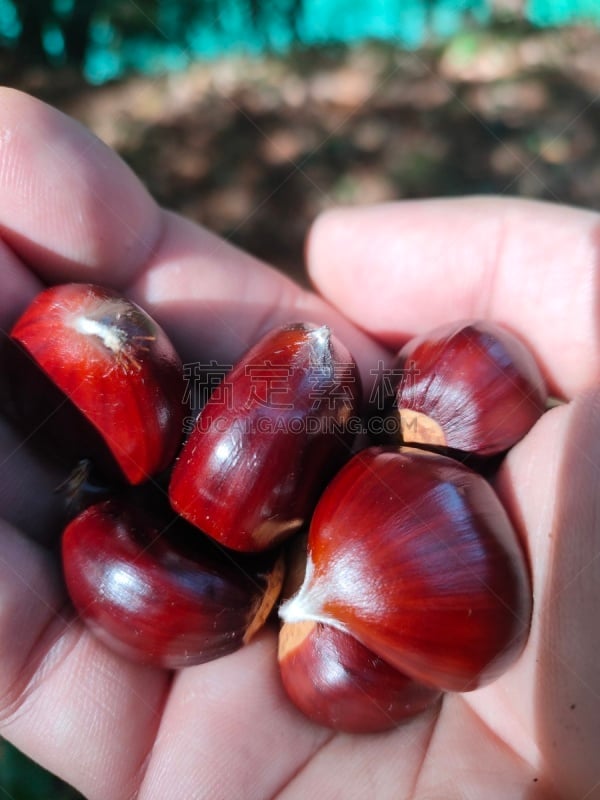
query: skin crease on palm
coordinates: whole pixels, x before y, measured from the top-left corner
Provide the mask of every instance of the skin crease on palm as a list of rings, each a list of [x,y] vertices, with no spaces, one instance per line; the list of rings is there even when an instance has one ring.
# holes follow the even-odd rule
[[[133,174],[100,142],[62,114],[15,90],[0,89],[0,323],[5,333],[44,281],[91,280],[120,288],[160,320],[187,361],[214,358],[230,363],[272,325],[298,318],[330,323],[356,356],[368,384],[369,369],[412,335],[452,319],[481,316],[507,325],[530,345],[546,375],[553,394],[569,402],[550,410],[508,455],[495,484],[522,538],[530,560],[534,591],[534,618],[529,642],[519,661],[494,684],[470,694],[446,696],[441,706],[387,733],[367,736],[335,734],[311,724],[289,705],[278,682],[273,633],[265,632],[237,654],[172,675],[126,662],[96,643],[69,611],[55,561],[43,546],[54,533],[59,499],[51,491],[62,479],[51,467],[37,462],[7,425],[0,434],[0,734],[91,798],[158,800],[302,798],[414,798],[420,800],[555,798],[578,800],[600,797],[600,626],[600,508],[597,490],[600,479],[600,216],[582,210],[510,199],[475,198],[410,202],[327,213],[315,222],[307,246],[308,269],[322,300],[193,224],[159,209]]]

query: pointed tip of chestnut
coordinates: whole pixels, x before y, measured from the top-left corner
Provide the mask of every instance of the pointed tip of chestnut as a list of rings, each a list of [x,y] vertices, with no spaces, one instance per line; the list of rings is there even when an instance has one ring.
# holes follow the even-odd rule
[[[309,530],[307,571],[300,590],[279,608],[284,622],[314,621],[328,624],[352,635],[387,662],[423,684],[449,691],[470,691],[495,679],[516,659],[527,639],[532,602],[528,568],[521,545],[497,496],[482,477],[448,457],[415,449],[371,448],[356,455],[333,480],[319,501]]]
[[[477,320],[448,324],[409,341],[399,353],[395,372],[400,374],[396,395],[396,409],[400,416],[402,444],[423,444],[439,446],[483,456],[489,456],[505,451],[523,437],[545,410],[547,392],[541,372],[533,356],[520,339],[494,323]]]
[[[309,336],[314,342],[322,348],[323,353],[329,354],[331,353],[332,339],[332,332],[329,326],[324,324],[319,326],[308,323],[304,323],[305,328]]]

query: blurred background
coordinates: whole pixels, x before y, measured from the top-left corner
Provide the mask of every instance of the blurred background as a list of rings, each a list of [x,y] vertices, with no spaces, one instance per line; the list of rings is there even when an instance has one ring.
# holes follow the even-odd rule
[[[600,209],[600,0],[0,0],[0,82],[34,94],[81,120],[124,157],[162,204],[190,217],[305,283],[302,246],[308,228],[319,211],[338,204],[366,204],[397,199],[472,193],[518,195]],[[71,800],[78,796],[0,740],[0,796],[13,800]]]

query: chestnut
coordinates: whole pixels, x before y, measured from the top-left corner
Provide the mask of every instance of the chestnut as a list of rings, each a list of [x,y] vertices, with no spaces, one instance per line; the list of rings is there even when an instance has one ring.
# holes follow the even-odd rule
[[[532,607],[532,595],[527,563],[521,544],[500,501],[483,477],[447,456],[413,448],[372,447],[356,454],[338,473],[323,494],[315,510],[309,530],[307,571],[300,591],[281,606],[280,615],[285,623],[312,620],[336,627],[352,635],[386,662],[420,683],[445,691],[466,691],[482,686],[498,677],[519,655],[527,639]]]
[[[290,699],[308,717],[319,724],[341,731],[356,733],[378,732],[388,730],[435,704],[441,696],[441,691],[417,683],[392,667],[362,645],[352,636],[336,628],[314,621],[285,623],[280,630],[278,656],[282,683]]]
[[[213,393],[201,412],[173,470],[169,491],[172,507],[183,517],[223,545],[238,551],[257,552],[273,546],[300,529],[309,518],[320,494],[328,481],[347,458],[354,434],[348,422],[356,413],[361,391],[358,371],[351,355],[326,326],[298,323],[279,328],[269,333],[250,350],[225,378],[219,390]]]
[[[4,402],[14,420],[30,432],[43,427],[47,449],[72,466],[86,458],[112,481],[117,480],[138,484],[167,468],[174,458],[182,437],[183,419],[183,378],[181,361],[163,330],[145,311],[116,292],[96,285],[82,283],[53,286],[38,294],[11,330],[12,345],[5,354],[5,367],[9,372]]]
[[[288,696],[297,708],[313,721],[338,731],[361,733],[385,731],[436,703],[441,694],[438,690],[419,684],[389,665],[347,633],[331,626],[309,620],[303,622],[285,623],[280,627],[278,657],[281,682]],[[281,595],[286,600],[295,593],[302,584],[306,573],[308,532],[302,532],[286,542],[285,553],[286,572]]]
[[[407,445],[424,444],[450,448],[482,456],[490,456],[505,451],[523,437],[545,410],[547,394],[543,378],[532,354],[517,337],[499,326],[487,321],[464,321],[442,326],[424,335],[410,340],[399,353],[394,371],[399,377],[395,400],[396,411],[399,415],[402,442]]]
[[[171,520],[163,527],[136,504],[108,499],[87,509],[67,525],[62,540],[63,569],[69,595],[79,615],[96,636],[114,651],[136,661],[171,669],[197,664],[231,653],[246,643],[265,622],[279,594],[283,576],[282,560],[274,556],[255,558],[226,556],[209,540],[179,521]]]

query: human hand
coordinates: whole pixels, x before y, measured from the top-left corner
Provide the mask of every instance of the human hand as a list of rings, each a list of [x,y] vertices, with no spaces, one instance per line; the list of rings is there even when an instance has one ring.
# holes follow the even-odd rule
[[[595,666],[599,648],[592,610],[599,593],[599,542],[592,499],[597,482],[598,356],[595,313],[598,223],[594,214],[514,202],[459,201],[409,204],[329,215],[317,223],[310,240],[309,259],[313,277],[323,292],[368,331],[394,347],[412,333],[461,316],[487,316],[510,325],[532,345],[555,391],[574,401],[547,414],[507,458],[497,485],[529,547],[537,605],[531,639],[519,663],[495,685],[466,696],[447,696],[441,706],[388,734],[362,737],[334,734],[309,723],[290,706],[279,685],[272,634],[266,633],[237,654],[175,674],[140,667],[113,656],[68,615],[55,562],[34,540],[47,539],[59,514],[52,491],[62,478],[32,458],[7,426],[0,435],[0,511],[8,522],[0,528],[0,728],[4,736],[92,798],[271,798],[302,798],[317,790],[322,797],[510,798],[591,797],[600,775],[595,762],[600,684]],[[0,287],[0,323],[5,331],[44,281],[90,280],[118,287],[147,308],[165,326],[186,361],[211,359],[230,362],[272,325],[298,318],[328,321],[356,355],[365,377],[384,353],[318,299],[199,228],[157,208],[142,187],[107,148],[57,112],[11,90],[0,90]],[[497,273],[493,297],[486,308],[483,287]],[[456,264],[451,287],[443,283],[450,264]],[[517,284],[508,259],[516,248]],[[366,279],[354,282],[363,267]]]

